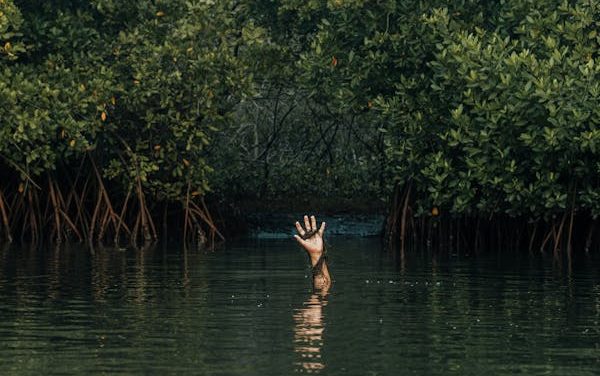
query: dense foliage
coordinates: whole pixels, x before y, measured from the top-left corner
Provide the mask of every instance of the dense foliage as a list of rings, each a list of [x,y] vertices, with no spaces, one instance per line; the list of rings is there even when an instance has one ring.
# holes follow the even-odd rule
[[[208,188],[207,172],[211,171],[205,160],[204,147],[209,141],[209,137],[231,114],[235,105],[250,89],[250,79],[240,51],[245,47],[245,36],[239,33],[238,27],[246,27],[236,17],[234,2],[172,1],[158,2],[132,1],[125,4],[108,0],[90,1],[57,1],[49,3],[3,1],[1,24],[4,59],[0,84],[1,109],[0,153],[4,167],[1,189],[7,192],[6,197],[0,194],[6,216],[12,215],[17,223],[21,217],[24,230],[34,236],[44,224],[44,209],[36,197],[45,193],[45,185],[50,186],[48,199],[56,213],[53,223],[55,236],[60,239],[63,232],[74,231],[80,237],[93,238],[95,226],[100,226],[100,238],[107,226],[112,226],[117,237],[121,227],[133,236],[139,231],[148,240],[156,231],[146,196],[151,196],[151,203],[186,202],[186,221],[203,221],[212,226],[209,214],[197,204],[190,210],[190,198],[203,195]],[[131,193],[137,198],[135,210],[129,199]],[[88,188],[90,178],[98,189]],[[123,210],[117,210],[114,201],[118,201]],[[127,227],[127,215],[132,222]]]
[[[344,1],[285,2],[280,13],[295,11],[300,25],[314,24],[310,47],[300,54],[300,81],[319,102],[327,104],[343,114],[358,114],[375,129],[362,128],[363,133],[383,132],[385,146],[383,160],[388,192],[396,188],[389,225],[390,232],[400,231],[402,238],[410,221],[415,232],[419,230],[413,219],[440,215],[465,220],[467,228],[476,226],[467,218],[488,222],[495,217],[506,223],[521,218],[520,226],[531,224],[531,242],[546,244],[551,237],[556,247],[560,244],[561,234],[568,231],[570,241],[575,216],[582,218],[598,217],[599,159],[596,151],[598,118],[598,33],[600,4],[596,1],[506,1],[494,2],[376,1]],[[539,222],[546,232],[536,234]],[[587,233],[589,244],[594,226]]]
[[[529,229],[530,244],[554,242],[556,250],[567,232],[570,246],[573,228],[584,227],[591,242],[596,217],[600,214],[599,101],[600,87],[598,58],[600,3],[596,0],[503,0],[499,2],[418,0],[350,0],[132,1],[125,4],[111,0],[37,2],[0,0],[0,101],[0,153],[4,178],[0,184],[0,205],[27,208],[27,190],[38,191],[44,183],[78,192],[77,199],[56,199],[55,210],[66,214],[86,205],[96,209],[64,219],[78,229],[80,223],[112,223],[118,235],[121,219],[148,238],[157,203],[164,203],[165,219],[171,202],[185,209],[184,227],[215,226],[201,198],[212,190],[214,197],[236,204],[242,201],[288,202],[291,195],[314,205],[314,197],[388,203],[391,212],[387,230],[404,235],[410,225],[414,233],[431,237],[431,227],[450,217],[468,227],[499,222]],[[125,214],[105,221],[93,212],[112,207],[104,191],[109,191]],[[94,195],[89,194],[85,177],[77,180],[82,171],[93,171]],[[130,193],[138,199],[135,207],[127,206]],[[19,226],[29,227],[27,214],[22,214]]]
[[[483,216],[487,217],[495,215],[522,218],[535,223],[539,221],[550,223],[547,236],[539,238],[543,247],[552,233],[555,249],[559,246],[562,232],[567,233],[570,246],[575,214],[595,218],[599,215],[597,200],[599,168],[596,148],[600,119],[597,107],[600,91],[599,80],[597,31],[600,20],[600,6],[597,2],[533,1],[502,1],[486,24],[465,25],[454,21],[451,13],[445,9],[434,10],[422,19],[432,40],[430,45],[434,55],[428,63],[428,111],[411,123],[414,127],[401,127],[391,141],[391,150],[397,161],[410,161],[396,171],[403,181],[411,181],[421,200],[419,207],[421,211],[428,206],[440,206],[454,215]],[[384,109],[394,120],[406,112],[405,106],[389,101]],[[534,227],[531,237],[530,246],[536,236]],[[588,238],[593,234],[590,227]]]

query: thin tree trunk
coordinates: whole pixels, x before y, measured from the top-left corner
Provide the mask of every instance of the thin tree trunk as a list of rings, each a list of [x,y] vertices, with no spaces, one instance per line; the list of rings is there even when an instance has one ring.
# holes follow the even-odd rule
[[[6,236],[8,242],[12,242],[13,240],[11,232],[10,224],[8,215],[7,210],[5,206],[5,202],[4,197],[2,190],[0,190],[0,215],[1,213]]]
[[[405,194],[402,212],[401,223],[400,236],[401,246],[401,250],[403,253],[405,249],[406,215],[407,215],[408,203],[410,199],[411,189],[412,187],[410,183],[409,183],[406,194]]]

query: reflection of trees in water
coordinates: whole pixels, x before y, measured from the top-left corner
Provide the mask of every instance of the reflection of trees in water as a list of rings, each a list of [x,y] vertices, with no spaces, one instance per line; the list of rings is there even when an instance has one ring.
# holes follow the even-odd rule
[[[321,352],[323,345],[323,333],[325,328],[324,321],[323,309],[327,304],[327,291],[324,290],[319,293],[312,294],[300,309],[296,309],[293,316],[295,324],[294,329],[294,351],[300,355],[300,361],[294,363],[298,366],[297,370],[304,372],[319,372],[326,367],[322,357]]]

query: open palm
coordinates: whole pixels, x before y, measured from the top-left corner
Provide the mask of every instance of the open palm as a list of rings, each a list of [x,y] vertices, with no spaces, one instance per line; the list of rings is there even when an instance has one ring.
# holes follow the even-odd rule
[[[305,215],[304,218],[304,229],[298,221],[295,225],[298,234],[293,236],[298,242],[308,253],[312,261],[316,261],[322,255],[324,247],[323,236],[326,224],[323,221],[319,229],[317,226],[317,222],[315,216],[311,216],[309,221],[309,217]]]

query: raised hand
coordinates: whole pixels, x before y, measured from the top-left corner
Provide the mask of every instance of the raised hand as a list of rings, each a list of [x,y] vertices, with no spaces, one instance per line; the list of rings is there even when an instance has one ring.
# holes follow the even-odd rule
[[[326,225],[323,221],[319,229],[317,226],[317,222],[315,216],[308,217],[305,214],[304,219],[304,229],[298,221],[295,224],[298,234],[294,236],[300,245],[306,250],[310,257],[313,267],[323,253],[324,247],[323,236]]]

